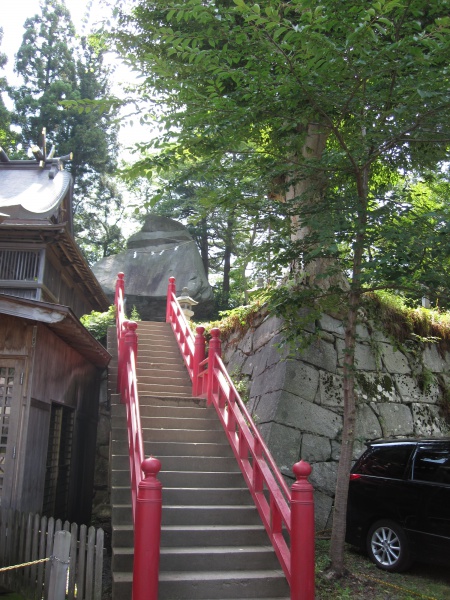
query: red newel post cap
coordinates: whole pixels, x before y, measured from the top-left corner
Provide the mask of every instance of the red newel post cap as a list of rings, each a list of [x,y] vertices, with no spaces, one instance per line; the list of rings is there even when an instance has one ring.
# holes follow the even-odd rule
[[[312,469],[309,463],[305,461],[301,460],[300,461],[295,464],[294,463],[293,470],[294,474],[296,477],[297,482],[306,479],[311,474],[312,470]]]
[[[156,457],[150,456],[152,457],[147,458],[142,461],[141,467],[146,479],[149,478],[155,478],[159,472],[162,466],[160,461]]]

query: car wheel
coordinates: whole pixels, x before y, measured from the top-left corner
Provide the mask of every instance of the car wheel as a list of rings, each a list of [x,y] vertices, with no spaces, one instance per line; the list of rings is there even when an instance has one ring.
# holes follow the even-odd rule
[[[368,533],[367,540],[367,550],[370,558],[379,568],[388,571],[402,571],[406,569],[410,566],[411,562],[407,539],[405,534],[402,528],[394,522],[389,520],[380,520],[373,524]]]

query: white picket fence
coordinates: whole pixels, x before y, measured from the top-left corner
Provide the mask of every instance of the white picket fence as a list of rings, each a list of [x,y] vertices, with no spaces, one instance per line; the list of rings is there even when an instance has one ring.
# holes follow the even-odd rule
[[[71,532],[70,551],[65,598],[69,600],[100,600],[102,593],[102,582],[104,533],[102,529],[88,528],[84,525],[80,525],[38,515],[20,513],[16,510],[0,508],[0,568],[18,566],[17,568],[0,572],[0,585],[22,594],[28,600],[63,600],[63,598],[53,598],[49,595],[50,575],[53,558],[54,538],[58,531]],[[34,563],[24,567],[23,563]]]

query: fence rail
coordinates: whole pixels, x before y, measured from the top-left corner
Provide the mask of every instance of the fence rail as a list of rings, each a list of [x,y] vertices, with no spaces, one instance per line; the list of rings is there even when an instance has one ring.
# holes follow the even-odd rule
[[[48,600],[52,560],[43,561],[53,556],[55,534],[60,531],[70,532],[71,538],[68,576],[65,597],[70,600],[100,600],[102,593],[102,587],[104,534],[103,530],[54,519],[39,515],[22,513],[12,509],[0,507],[0,568],[22,565],[31,561],[35,564],[0,572],[0,584],[21,594],[30,600]]]

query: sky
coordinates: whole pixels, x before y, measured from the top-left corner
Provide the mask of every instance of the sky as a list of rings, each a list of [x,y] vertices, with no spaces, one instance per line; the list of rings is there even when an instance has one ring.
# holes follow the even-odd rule
[[[3,29],[3,39],[0,50],[8,56],[7,72],[9,81],[12,72],[14,60],[14,55],[19,49],[24,31],[23,25],[26,19],[40,13],[40,0],[2,0],[2,6],[0,14],[0,25]],[[92,17],[88,27],[96,19],[101,17],[100,0],[65,0],[65,3],[71,14],[72,20],[78,33],[82,33],[83,21],[88,5],[92,4],[90,13]]]
[[[13,71],[14,67],[15,55],[21,45],[22,37],[25,31],[23,26],[26,19],[40,13],[40,0],[0,0],[1,5],[0,16],[0,26],[3,30],[3,39],[0,47],[0,51],[8,56],[8,62],[5,68],[5,74],[10,85],[16,85],[20,83]],[[106,16],[104,6],[102,7],[101,0],[65,0],[65,4],[70,12],[77,34],[88,34],[97,22]],[[124,65],[119,63],[118,59],[111,58],[116,68],[112,89],[113,94],[120,95],[120,82],[129,82],[135,79]],[[122,146],[130,146],[136,142],[142,140],[142,134],[138,126],[132,127],[124,125],[120,130],[119,139]],[[10,109],[8,98],[4,97],[5,102]],[[130,158],[128,153],[124,152],[123,158]],[[86,21],[88,14],[90,18]]]

